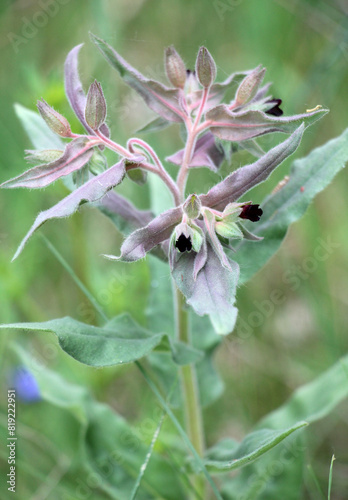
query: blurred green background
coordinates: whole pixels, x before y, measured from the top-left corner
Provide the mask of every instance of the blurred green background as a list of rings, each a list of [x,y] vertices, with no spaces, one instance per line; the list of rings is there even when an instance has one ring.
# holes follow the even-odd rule
[[[192,69],[199,45],[206,45],[217,62],[219,80],[236,70],[253,68],[261,63],[267,67],[266,81],[273,81],[272,94],[282,99],[285,114],[300,113],[319,104],[329,108],[331,113],[308,130],[296,157],[304,156],[313,148],[340,134],[348,125],[348,7],[344,0],[317,1],[313,0],[177,0],[173,2],[154,0],[45,0],[2,0],[0,7],[1,73],[0,78],[1,132],[0,183],[25,170],[24,149],[32,148],[14,112],[13,104],[17,102],[34,110],[38,98],[42,97],[68,118],[76,132],[82,130],[65,98],[63,80],[63,61],[72,46],[85,42],[80,61],[81,77],[86,88],[96,78],[102,83],[108,104],[108,121],[114,139],[122,144],[152,117],[138,97],[126,87],[88,40],[88,31],[92,31],[110,43],[133,65],[145,74],[163,80],[163,48],[172,43]],[[348,236],[346,223],[348,172],[343,170],[326,191],[318,196],[304,218],[291,229],[281,250],[253,280],[238,290],[238,305],[241,317],[236,336],[240,341],[225,340],[217,355],[217,364],[226,384],[225,394],[204,413],[208,444],[223,436],[240,439],[258,419],[283,403],[295,388],[313,379],[348,351]],[[39,237],[35,235],[17,262],[9,263],[17,246],[39,211],[51,206],[66,194],[66,188],[58,183],[44,191],[4,190],[0,192],[0,322],[41,321],[68,315],[82,321],[96,323],[98,319],[90,305]],[[122,239],[109,221],[96,211],[85,209],[68,220],[48,223],[42,231],[55,245],[110,315],[129,310],[139,322],[144,322],[151,279],[146,261],[131,265],[113,264],[101,258],[100,253],[117,253]],[[134,368],[95,370],[82,366],[60,353],[52,336],[1,333],[1,401],[5,404],[7,371],[15,361],[8,346],[14,340],[32,352],[39,353],[45,364],[62,373],[69,380],[89,387],[97,399],[104,401],[137,424],[149,410],[148,390]],[[348,403],[343,403],[328,419],[307,429],[307,463],[309,474],[303,498],[318,498],[317,482],[326,491],[331,454],[336,456],[332,499],[348,498]],[[276,287],[287,297],[282,304],[265,313],[262,324],[243,337],[243,321],[260,308]],[[162,158],[181,147],[178,129],[174,126],[164,131],[145,136]],[[37,428],[39,417],[44,433],[53,410],[42,409],[39,403],[19,407],[20,421],[29,428]],[[149,206],[149,190],[126,182],[121,191],[131,197],[141,209]],[[254,191],[252,200],[259,201],[288,173],[289,160],[275,173],[267,184]],[[320,239],[333,242],[332,251],[308,273],[306,264],[320,243]],[[219,178],[209,172],[195,171],[190,180],[191,189],[207,188]],[[249,160],[247,155],[238,155],[227,170]],[[285,277],[297,276],[297,286],[291,288]],[[265,139],[268,148],[274,143]]]

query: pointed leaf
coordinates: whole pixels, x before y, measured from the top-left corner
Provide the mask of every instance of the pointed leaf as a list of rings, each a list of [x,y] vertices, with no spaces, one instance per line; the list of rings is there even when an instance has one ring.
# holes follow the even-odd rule
[[[242,141],[236,144],[243,149],[244,149],[254,156],[258,158],[261,158],[265,153],[265,152],[259,145],[256,141],[256,140],[251,139],[249,140]]]
[[[61,177],[68,175],[73,172],[82,168],[90,159],[93,153],[93,148],[96,142],[92,142],[85,138],[77,138],[67,145],[63,154],[56,160],[50,163],[46,163],[32,168],[20,175],[0,185],[0,187],[7,188],[15,188],[19,187],[34,188],[42,188],[54,182]]]
[[[145,77],[130,65],[110,46],[106,42],[92,34],[90,34],[92,40],[105,58],[119,73],[126,83],[139,93],[149,107],[163,118],[169,121],[181,122],[184,114],[179,105],[181,95],[179,89],[171,89],[158,82]]]
[[[170,237],[176,225],[178,224],[182,217],[183,212],[181,207],[175,207],[161,214],[154,219],[145,227],[139,229],[130,234],[122,244],[120,257],[106,256],[108,258],[112,260],[135,261],[145,257],[147,252],[162,242]]]
[[[304,125],[301,125],[290,137],[280,144],[269,151],[255,163],[242,167],[235,171],[214,187],[205,195],[201,195],[200,198],[203,206],[207,206],[221,211],[230,203],[237,200],[253,187],[267,179],[274,169],[284,161],[289,156],[295,152],[301,140],[304,130]]]
[[[299,422],[286,429],[278,431],[270,429],[257,430],[247,435],[238,447],[234,447],[230,450],[224,446],[222,450],[219,444],[207,452],[208,458],[205,462],[208,471],[212,473],[220,473],[235,470],[251,463],[273,448],[294,432],[308,425],[308,422]]]
[[[155,118],[145,125],[140,129],[135,132],[137,133],[148,133],[157,131],[162,130],[170,125],[170,122],[160,116],[156,118]]]
[[[79,77],[78,66],[78,58],[79,52],[83,44],[80,44],[72,49],[67,56],[65,63],[65,90],[70,104],[77,117],[86,130],[90,135],[95,135],[95,133],[91,127],[87,123],[85,117],[85,111],[87,99],[85,94]],[[106,125],[104,123],[102,130],[103,134],[109,137],[109,131]]]
[[[32,433],[50,437],[48,450],[42,450],[41,464],[45,473],[40,477],[37,470],[34,477],[54,488],[54,497],[69,499],[85,496],[85,491],[94,500],[129,499],[137,476],[143,465],[148,452],[147,431],[133,429],[125,419],[109,406],[94,399],[87,388],[70,382],[59,374],[50,370],[27,352],[16,347],[20,362],[31,370],[38,368],[35,373],[43,400],[43,409],[34,409],[36,416],[46,415],[52,406],[52,415],[60,415],[62,431],[52,428],[52,423],[47,418],[42,422],[34,422]],[[173,467],[166,457],[155,450],[151,453],[151,458],[141,483],[137,499],[160,498],[164,500],[176,500],[185,496],[178,474],[173,471]],[[28,451],[33,450],[34,457],[37,452],[37,445],[29,434],[21,436],[21,441]],[[52,483],[49,477],[54,457],[58,460],[60,474]],[[28,459],[18,454],[19,466],[23,473],[21,478],[25,481],[25,473],[28,468]],[[68,422],[70,431],[60,443],[59,437],[67,434],[65,426]],[[28,484],[36,485],[31,474]],[[157,416],[151,421],[157,426]]]
[[[229,481],[226,486],[227,497],[232,499],[243,498],[258,498],[265,500],[271,498],[276,490],[282,492],[287,488],[289,493],[285,496],[280,495],[279,498],[288,498],[292,500],[297,500],[299,492],[294,486],[294,476],[301,481],[303,475],[302,464],[302,455],[307,446],[297,438],[295,442],[290,436],[285,444],[275,448],[250,465],[244,468],[238,476]],[[263,418],[255,427],[255,431],[266,428],[278,431],[290,426],[294,426],[303,421],[310,423],[318,421],[330,414],[337,405],[348,397],[348,356],[345,356],[325,372],[312,381],[297,389],[294,393],[282,406]],[[284,459],[286,464],[278,474],[271,473],[274,463],[284,463]],[[299,463],[300,471],[294,470],[292,466]],[[238,497],[234,493],[238,491]]]
[[[276,117],[265,113],[261,111],[251,111],[234,113],[228,109],[228,106],[223,104],[216,107],[207,112],[206,117],[210,122],[210,129],[212,133],[221,139],[232,141],[242,141],[268,133],[273,132],[277,132],[292,133],[302,121],[308,127],[327,113],[328,109],[322,109],[308,113],[286,117]]]
[[[147,225],[154,217],[153,213],[148,210],[139,210],[130,202],[125,198],[112,190],[104,196],[97,204],[100,210],[112,220],[116,226],[122,233],[127,235],[133,231]]]
[[[22,241],[15,254],[12,260],[16,259],[23,249],[30,236],[45,222],[50,219],[66,217],[72,215],[78,208],[82,204],[86,202],[93,202],[98,200],[104,196],[108,191],[120,183],[125,175],[124,160],[123,160],[108,169],[108,170],[93,178],[77,189],[53,207],[39,214],[30,230]]]
[[[279,248],[291,223],[295,222],[304,214],[314,197],[325,188],[348,161],[348,128],[342,135],[314,150],[306,157],[295,161],[290,171],[290,180],[277,192],[267,197],[262,204],[263,216],[255,228],[255,233],[264,237],[263,241],[259,243],[253,248],[253,244],[246,242],[242,242],[235,257],[242,267],[242,278],[244,282],[260,269]],[[330,252],[336,245],[323,238],[319,246],[325,251]]]
[[[61,348],[68,354],[78,361],[90,366],[101,367],[129,363],[146,356],[155,348],[166,351],[170,350],[174,361],[179,364],[188,364],[197,361],[203,357],[201,352],[180,342],[176,342],[163,333],[155,334],[145,329],[138,324],[127,314],[123,314],[112,319],[102,327],[97,327],[79,322],[69,317],[62,318],[40,323],[19,323],[7,325],[0,325],[0,328],[18,329],[40,331],[53,332],[57,335]]]
[[[219,169],[225,157],[223,150],[216,145],[214,135],[208,132],[197,140],[194,151],[189,166],[191,168],[206,167],[215,172]],[[176,153],[166,158],[166,160],[179,166],[182,164],[184,156],[184,148]]]
[[[232,332],[237,318],[237,309],[234,307],[235,297],[239,274],[239,266],[234,262],[230,260],[231,272],[222,266],[218,257],[208,241],[207,248],[207,261],[205,265],[198,274],[197,279],[193,280],[193,273],[195,256],[194,252],[182,254],[180,259],[176,263],[172,274],[176,284],[186,298],[188,304],[192,306],[196,313],[201,316],[207,314],[209,315],[212,323],[217,334],[226,335]]]

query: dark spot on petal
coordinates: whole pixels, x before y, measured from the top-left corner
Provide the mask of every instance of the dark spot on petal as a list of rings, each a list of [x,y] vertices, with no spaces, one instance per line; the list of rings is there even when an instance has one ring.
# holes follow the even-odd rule
[[[253,204],[249,205],[246,205],[242,207],[242,211],[239,217],[243,219],[247,219],[253,222],[259,221],[261,216],[262,216],[263,212],[259,205],[257,204],[251,205]]]
[[[191,237],[189,236],[188,238],[183,234],[182,233],[176,241],[175,246],[180,252],[184,252],[186,251],[190,252],[192,250],[192,246]]]
[[[271,99],[265,102],[268,103],[272,104],[272,106],[264,113],[275,116],[277,117],[282,115],[283,113],[279,106],[281,105],[282,101],[281,99]]]

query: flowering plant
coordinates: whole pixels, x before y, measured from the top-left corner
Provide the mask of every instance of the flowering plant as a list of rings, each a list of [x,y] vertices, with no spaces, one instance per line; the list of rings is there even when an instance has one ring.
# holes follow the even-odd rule
[[[255,186],[267,180],[275,168],[297,150],[305,130],[329,111],[320,106],[295,116],[284,116],[281,107],[282,101],[269,95],[270,84],[263,84],[265,69],[261,67],[232,74],[222,82],[216,83],[216,64],[206,47],[199,48],[194,71],[188,70],[174,47],[166,48],[165,68],[170,86],[145,77],[124,60],[114,49],[98,37],[91,35],[92,41],[129,86],[134,89],[157,116],[143,131],[157,130],[176,123],[181,127],[185,147],[165,159],[179,168],[175,181],[153,148],[144,139],[130,138],[125,147],[112,139],[107,122],[107,105],[100,82],[92,82],[86,96],[79,78],[78,65],[79,45],[68,54],[65,65],[65,90],[71,106],[85,130],[84,134],[74,133],[67,119],[42,100],[38,102],[41,130],[45,131],[46,149],[27,151],[27,160],[36,165],[18,176],[1,184],[2,188],[43,188],[61,178],[72,192],[53,207],[40,213],[15,254],[16,259],[31,235],[47,220],[71,216],[83,204],[93,205],[110,218],[125,236],[119,256],[105,255],[109,260],[131,262],[145,258],[149,252],[158,260],[156,266],[168,265],[174,285],[176,338],[172,330],[172,320],[158,332],[141,327],[127,316],[116,317],[102,326],[91,326],[66,318],[41,323],[5,325],[11,327],[55,332],[63,349],[80,362],[99,367],[136,361],[168,414],[181,434],[187,437],[172,411],[176,378],[179,371],[182,382],[182,404],[185,410],[189,449],[193,455],[193,461],[181,459],[186,469],[195,476],[193,483],[185,486],[172,483],[170,492],[155,474],[149,480],[155,496],[146,496],[146,484],[140,487],[147,461],[140,473],[133,499],[139,490],[141,498],[184,498],[188,494],[204,499],[207,479],[216,498],[222,497],[209,473],[232,470],[254,460],[304,425],[303,421],[289,422],[286,428],[273,430],[261,437],[260,430],[254,431],[255,443],[248,441],[219,455],[219,449],[204,453],[204,437],[200,406],[211,403],[220,394],[208,387],[207,379],[216,376],[210,359],[222,337],[234,331],[237,317],[236,294],[238,284],[246,281],[275,253],[285,236],[288,226],[302,215],[317,192],[324,188],[346,161],[347,151],[327,166],[322,159],[335,154],[347,135],[332,141],[306,158],[295,162],[288,183],[284,183],[263,201],[248,199],[247,193]],[[172,196],[172,207],[160,213],[138,209],[128,200],[113,190],[126,178],[142,185],[146,183],[148,173],[158,176]],[[222,163],[241,148],[255,157],[254,162],[234,170],[204,193],[186,192],[187,180],[191,169],[207,168],[216,173],[220,172]],[[279,132],[290,135],[269,151],[264,151],[258,141],[258,137]],[[138,361],[145,356],[167,394],[165,402]],[[117,155],[116,163],[108,167],[105,147]],[[28,113],[25,120],[39,120]],[[204,316],[209,317],[212,329],[206,323]],[[164,469],[165,477],[170,477],[170,470]],[[189,328],[190,320],[193,326],[192,335]],[[161,307],[160,292],[157,307]],[[160,287],[168,288],[168,281]]]

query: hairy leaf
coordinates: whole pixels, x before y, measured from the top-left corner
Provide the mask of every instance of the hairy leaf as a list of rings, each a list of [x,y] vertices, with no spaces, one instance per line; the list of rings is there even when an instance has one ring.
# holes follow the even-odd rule
[[[207,260],[205,265],[198,274],[196,280],[193,279],[195,255],[194,252],[188,253],[184,253],[176,263],[173,272],[173,277],[176,284],[186,298],[188,304],[192,306],[196,313],[201,316],[208,314],[215,330],[217,334],[226,335],[233,331],[237,316],[237,310],[234,306],[237,283],[238,283],[239,271],[238,265],[234,262],[230,260],[231,271],[221,266],[220,260],[208,241],[207,246]]]
[[[182,217],[182,207],[175,207],[161,214],[154,219],[145,227],[139,229],[130,234],[122,244],[120,257],[106,256],[108,258],[112,260],[135,261],[145,257],[146,253],[170,237],[175,227]]]
[[[180,107],[180,89],[171,89],[158,82],[145,77],[128,63],[109,45],[106,42],[92,34],[90,34],[92,40],[105,58],[119,73],[126,83],[139,93],[149,107],[163,118],[169,121],[181,122],[184,114]]]
[[[207,112],[206,117],[210,122],[210,129],[212,133],[221,139],[232,141],[244,141],[271,132],[277,132],[292,133],[299,125],[302,121],[308,127],[327,113],[328,109],[322,109],[308,113],[286,117],[276,117],[265,113],[261,111],[234,112],[229,110],[227,105],[223,104],[214,108]]]
[[[15,347],[21,361],[30,371],[34,368],[37,381],[39,385],[46,416],[51,406],[53,409],[49,414],[63,418],[62,425],[70,418],[71,431],[68,442],[73,441],[73,446],[64,448],[62,443],[57,440],[56,451],[61,473],[58,481],[54,481],[54,493],[60,498],[76,498],[86,492],[94,499],[103,500],[130,498],[135,483],[148,452],[148,429],[133,429],[126,420],[108,406],[93,399],[89,391],[84,387],[73,383],[50,370],[23,350]],[[160,498],[166,500],[176,500],[185,496],[180,481],[179,474],[175,472],[167,459],[154,450],[138,491],[137,499]],[[50,438],[49,447],[45,456],[48,463],[46,479],[44,475],[40,480],[48,484],[49,473],[52,469],[52,455],[55,451]],[[37,455],[37,448],[33,447],[33,439],[23,434],[22,442]],[[49,429],[52,435],[52,426],[47,427],[47,418],[37,426],[42,439],[46,433],[40,429]],[[157,426],[159,417],[153,413],[151,425]],[[22,462],[21,471],[25,474],[26,464]]]
[[[308,422],[299,422],[284,430],[261,429],[248,434],[238,446],[233,445],[232,449],[228,449],[223,442],[218,444],[212,449],[207,452],[207,459],[204,461],[208,471],[212,473],[219,473],[232,471],[252,463],[280,443],[294,432],[308,425]]]
[[[300,127],[286,140],[269,151],[255,163],[242,167],[233,172],[222,181],[216,185],[206,194],[200,196],[202,204],[221,211],[230,203],[236,201],[253,187],[267,179],[274,169],[278,166],[289,156],[295,152],[300,143],[304,130],[304,125],[300,125]]]
[[[93,147],[96,144],[85,138],[77,138],[67,145],[63,154],[57,159],[51,162],[36,166],[32,168],[20,175],[0,185],[3,188],[15,188],[19,187],[32,188],[42,188],[54,182],[58,179],[80,169],[88,163],[93,153]]]
[[[91,127],[87,124],[85,116],[85,111],[87,100],[87,98],[85,94],[79,77],[78,66],[78,58],[79,52],[83,45],[82,43],[72,49],[67,56],[65,63],[65,90],[70,104],[77,117],[88,133],[95,136],[95,133]],[[101,127],[101,131],[105,136],[109,137],[109,131],[107,126],[104,123]]]
[[[206,167],[216,172],[223,162],[225,156],[223,150],[216,145],[214,135],[208,132],[201,137],[200,137],[196,143],[192,157],[189,163],[189,168]],[[166,160],[177,165],[182,165],[185,150],[183,149],[165,159]]]
[[[302,458],[305,447],[297,433],[270,451],[252,464],[244,468],[239,476],[227,481],[223,489],[226,499],[235,500],[242,498],[266,500],[275,496],[281,498],[286,498],[290,500],[297,500],[299,493],[298,484],[302,484],[303,478]],[[262,419],[257,425],[254,432],[267,428],[279,431],[287,427],[292,427],[303,421],[311,423],[326,417],[343,400],[348,397],[348,356],[345,356],[331,368],[311,382],[297,389],[286,403]],[[274,464],[279,464],[278,468],[274,470]]]
[[[182,343],[173,341],[168,335],[162,333],[154,334],[140,326],[127,314],[123,314],[114,318],[102,327],[96,327],[79,322],[69,317],[62,318],[40,323],[19,323],[7,325],[0,325],[0,328],[4,328],[54,332],[57,336],[62,349],[76,360],[89,366],[102,367],[132,362],[145,356],[155,349],[168,351],[170,349],[174,361],[179,364],[186,364],[195,362],[202,358],[201,352]]]
[[[80,205],[86,202],[93,202],[98,200],[104,196],[108,191],[120,183],[125,175],[124,160],[122,160],[104,172],[93,178],[74,191],[53,207],[39,214],[30,230],[22,241],[15,254],[12,260],[16,259],[22,251],[26,243],[33,233],[44,223],[48,220],[55,218],[62,218],[72,215],[78,209]]]
[[[348,128],[342,135],[315,149],[306,157],[295,161],[290,171],[290,180],[277,192],[267,197],[262,203],[263,215],[259,223],[252,228],[256,234],[265,238],[255,246],[245,241],[241,243],[234,257],[240,264],[242,272],[241,280],[245,282],[260,269],[279,248],[285,236],[289,226],[303,215],[314,197],[327,186],[348,161]],[[323,251],[331,251],[336,246],[323,238],[319,244]]]
[[[133,231],[147,225],[154,218],[154,214],[149,210],[139,210],[129,201],[118,193],[111,191],[106,194],[97,204],[98,208],[113,221],[116,226],[123,234],[127,235]]]

